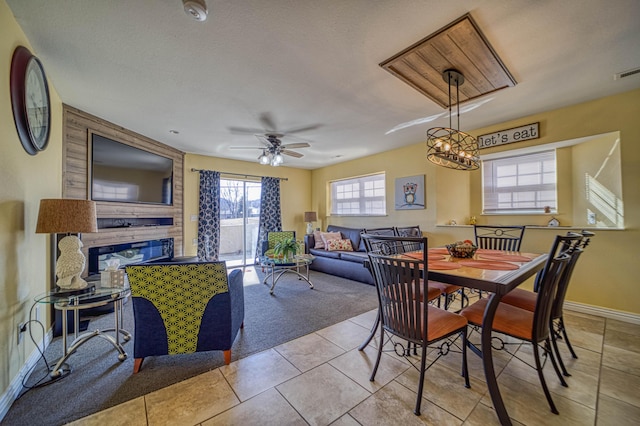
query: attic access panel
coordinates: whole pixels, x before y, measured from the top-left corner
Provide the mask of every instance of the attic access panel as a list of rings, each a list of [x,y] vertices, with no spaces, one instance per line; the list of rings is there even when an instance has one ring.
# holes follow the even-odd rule
[[[516,82],[480,30],[469,13],[381,63],[380,66],[431,99],[444,108],[449,108],[449,85],[443,78],[443,71],[453,68],[462,73],[465,80],[459,89],[460,95],[459,104],[508,87],[514,87]]]

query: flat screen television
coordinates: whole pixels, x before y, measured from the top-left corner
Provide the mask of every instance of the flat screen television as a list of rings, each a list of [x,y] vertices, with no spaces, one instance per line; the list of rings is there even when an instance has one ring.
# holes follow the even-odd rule
[[[173,173],[173,160],[102,136],[91,132],[91,199],[95,201],[102,201],[123,202],[172,205]]]

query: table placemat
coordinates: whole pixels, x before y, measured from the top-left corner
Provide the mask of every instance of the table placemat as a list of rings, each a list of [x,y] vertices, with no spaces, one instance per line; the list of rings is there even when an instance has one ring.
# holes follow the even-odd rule
[[[466,260],[458,262],[458,263],[464,266],[476,268],[480,269],[495,270],[515,270],[519,269],[519,266],[515,264],[507,262],[496,261],[478,260]]]
[[[428,269],[431,270],[450,270],[457,269],[461,268],[461,264],[452,262],[444,261],[437,261],[438,260],[431,262],[430,260],[428,263]]]
[[[501,261],[524,262],[528,262],[532,260],[531,258],[525,256],[508,254],[479,254],[478,257],[486,260]]]
[[[448,255],[449,253],[447,249],[445,248],[431,248],[427,250],[429,254],[441,254]]]
[[[431,253],[432,252],[428,251],[428,261],[430,262],[433,260],[441,260],[446,259],[444,255],[435,254],[431,254]],[[404,254],[405,256],[420,260],[422,259],[422,253],[420,252],[409,252]]]

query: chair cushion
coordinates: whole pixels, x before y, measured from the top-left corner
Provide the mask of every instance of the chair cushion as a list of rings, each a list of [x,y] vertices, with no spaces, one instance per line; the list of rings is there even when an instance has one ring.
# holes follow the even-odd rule
[[[533,312],[535,311],[537,297],[537,293],[523,289],[517,288],[506,294],[501,300],[501,303],[509,304],[510,305]]]
[[[467,319],[460,315],[429,305],[428,306],[428,320],[427,341],[432,342],[438,340],[458,330],[460,330],[467,326]]]
[[[434,281],[429,280],[428,284],[431,288],[432,287],[439,289],[442,294],[451,294],[461,289],[463,287],[450,284]]]
[[[349,239],[332,239],[327,241],[327,245],[326,249],[329,251],[353,251],[353,248]]]
[[[533,317],[533,312],[503,303],[500,303],[496,311],[493,323],[493,330],[505,334],[524,340],[532,341]],[[475,325],[482,326],[483,315],[489,299],[482,299],[463,309],[460,314],[467,318],[469,323]]]

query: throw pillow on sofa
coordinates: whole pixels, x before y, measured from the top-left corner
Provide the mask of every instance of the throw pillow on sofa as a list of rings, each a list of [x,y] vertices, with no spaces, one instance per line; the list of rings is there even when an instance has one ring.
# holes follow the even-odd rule
[[[321,234],[321,238],[324,244],[324,248],[327,249],[329,240],[333,240],[342,239],[342,234],[339,232],[322,232]]]
[[[353,248],[350,240],[348,239],[333,239],[328,241],[327,248],[328,251],[353,251]]]
[[[313,232],[314,236],[314,240],[315,244],[313,248],[318,249],[325,249],[325,245],[323,240],[322,237],[322,232],[318,230],[317,230]]]

